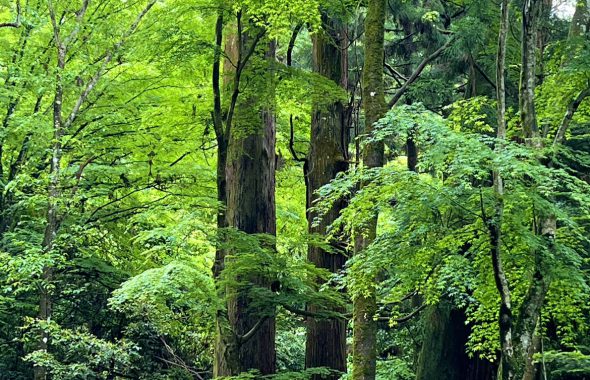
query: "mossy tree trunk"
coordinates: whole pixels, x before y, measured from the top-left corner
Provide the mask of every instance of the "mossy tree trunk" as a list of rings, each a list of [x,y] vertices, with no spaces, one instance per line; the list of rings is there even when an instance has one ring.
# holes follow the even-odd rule
[[[363,71],[363,105],[365,117],[365,135],[372,134],[374,124],[384,115],[386,108],[384,92],[383,72],[384,66],[384,31],[386,4],[385,0],[368,0],[367,5],[367,15],[365,21],[364,57],[365,61]],[[353,367],[352,376],[353,380],[374,380],[376,375],[376,342],[377,324],[373,318],[377,310],[376,295],[372,286],[368,286],[369,292],[360,294],[353,298],[353,321],[354,325],[353,346]],[[372,142],[365,145],[362,157],[364,168],[382,167],[384,163],[384,146],[382,142]],[[358,235],[355,239],[355,249],[358,253],[369,246],[375,238],[378,215],[374,215],[373,220],[365,231],[358,231]],[[376,281],[376,278],[368,278],[367,281]]]
[[[313,109],[309,152],[306,162],[307,205],[311,206],[318,197],[314,192],[335,178],[337,174],[348,170],[348,122],[346,106],[339,100],[315,104]],[[316,319],[310,316],[307,320],[307,333],[305,363],[306,368],[325,367],[338,371],[328,377],[314,376],[313,380],[340,378],[339,372],[346,373],[346,321],[341,319]],[[346,89],[348,80],[347,71],[347,31],[345,23],[336,16],[322,14],[323,30],[313,36],[313,67],[316,72]],[[341,241],[336,240],[331,242],[337,253],[327,252],[318,246],[310,246],[308,252],[308,260],[318,267],[327,269],[334,274],[342,269],[347,257],[341,250],[343,245]],[[310,234],[326,235],[328,227],[334,222],[346,204],[346,200],[341,200],[335,204],[329,212],[323,215],[319,223],[313,224],[318,215],[315,211],[309,211],[307,215]],[[307,310],[313,313],[317,311],[317,305],[307,305]],[[345,310],[335,310],[341,313]]]
[[[575,10],[570,29],[570,38],[579,37],[587,34],[590,27],[590,0],[575,0],[577,1]]]

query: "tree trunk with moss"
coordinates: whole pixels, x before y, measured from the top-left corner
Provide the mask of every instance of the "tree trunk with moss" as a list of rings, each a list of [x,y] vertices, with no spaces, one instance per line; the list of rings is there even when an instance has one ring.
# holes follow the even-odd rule
[[[575,10],[570,29],[569,37],[572,38],[583,36],[587,34],[590,27],[590,0],[575,0],[577,1]]]
[[[365,117],[365,134],[370,135],[374,129],[374,125],[384,114],[386,109],[384,91],[383,73],[384,65],[384,30],[386,6],[385,0],[369,0],[367,4],[367,13],[365,24],[364,56],[365,60],[363,72],[363,105]],[[376,295],[372,286],[367,286],[368,291],[355,296],[353,300],[353,319],[354,327],[352,352],[353,356],[353,367],[352,376],[353,380],[374,380],[376,375],[376,342],[377,324],[373,318],[377,310]],[[362,157],[364,168],[382,167],[384,163],[384,146],[382,142],[372,142],[365,145]],[[355,239],[355,249],[358,253],[368,247],[375,238],[378,214],[373,219],[365,231],[358,231],[358,235]],[[374,282],[376,278],[368,278],[367,282]]]
[[[346,107],[341,100],[327,101],[314,105],[311,129],[310,148],[306,163],[307,205],[311,206],[318,197],[314,192],[335,178],[337,174],[348,170],[348,131]],[[310,316],[307,320],[307,331],[305,368],[324,367],[337,371],[328,377],[314,376],[312,380],[329,379],[338,379],[341,373],[346,373],[346,321],[341,319],[317,319]],[[315,72],[335,82],[338,86],[347,87],[347,49],[346,26],[341,19],[322,14],[323,29],[313,36],[313,67]],[[336,252],[327,252],[318,246],[310,246],[308,252],[308,260],[319,268],[324,268],[333,273],[340,272],[346,261],[346,256],[341,251],[343,243],[336,240],[331,242]],[[346,200],[340,200],[314,225],[314,220],[319,216],[315,211],[309,211],[307,216],[310,233],[325,236],[328,228],[336,219],[346,204]],[[307,310],[313,313],[317,311],[318,305],[307,305]],[[344,310],[334,310],[338,312],[344,312]]]

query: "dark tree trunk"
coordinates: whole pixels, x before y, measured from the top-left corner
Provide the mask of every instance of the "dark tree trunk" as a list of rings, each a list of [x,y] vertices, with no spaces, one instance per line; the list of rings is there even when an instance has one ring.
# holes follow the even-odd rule
[[[366,135],[372,133],[374,124],[385,114],[385,102],[383,77],[384,61],[384,29],[386,6],[385,0],[369,0],[367,6],[367,15],[365,21],[365,62],[363,72],[363,103],[365,115]],[[353,347],[353,380],[374,380],[376,375],[376,337],[377,327],[373,317],[377,311],[376,294],[372,290],[371,293],[357,296],[353,299],[353,318],[354,324]],[[367,168],[382,167],[384,162],[384,147],[382,142],[373,142],[366,145],[363,152],[363,165]],[[375,215],[371,225],[355,239],[355,250],[359,252],[368,247],[375,238],[378,215]],[[375,281],[374,277],[366,281]]]
[[[273,110],[267,104],[268,99],[272,98],[272,70],[275,53],[275,43],[269,42],[265,55],[266,61],[265,68],[247,68],[245,74],[258,91],[248,90],[237,104],[235,117],[228,143],[226,172],[227,200],[226,220],[228,226],[249,234],[276,234],[275,189],[275,123]],[[228,320],[236,339],[235,357],[229,360],[236,363],[238,368],[229,368],[231,372],[236,371],[241,372],[253,369],[259,370],[263,374],[271,374],[275,372],[276,359],[275,344],[275,327],[274,310],[254,310],[250,305],[252,300],[245,290],[228,300]],[[255,286],[266,286],[254,272],[248,280]],[[218,376],[237,374],[221,371]],[[250,40],[253,36],[241,36],[246,40]],[[247,46],[249,42],[245,40],[242,46]],[[241,338],[251,334],[247,340]],[[261,315],[266,315],[261,322]],[[235,363],[228,363],[233,367]]]
[[[310,149],[306,163],[307,204],[312,205],[317,198],[315,191],[335,178],[337,174],[348,170],[347,145],[347,121],[345,105],[340,100],[328,105],[316,105],[313,110],[310,143]],[[346,372],[346,321],[339,319],[321,319],[307,318],[306,368],[325,367],[341,372]],[[313,61],[314,71],[345,88],[347,84],[347,49],[346,26],[342,21],[323,14],[323,31],[317,33],[313,38]],[[308,259],[316,266],[336,273],[342,269],[347,257],[342,253],[329,253],[316,246],[309,246]],[[307,216],[310,233],[324,235],[345,206],[345,200],[340,200],[314,227],[313,222],[318,216],[316,212],[309,211]],[[332,241],[332,245],[338,250],[343,245],[338,241]],[[316,312],[317,305],[306,305],[310,312]],[[335,373],[327,378],[336,380],[341,376]],[[326,377],[314,376],[313,380],[326,379]]]
[[[442,301],[437,305],[428,307],[424,317],[424,341],[419,358],[416,380],[494,380],[496,369],[492,363],[476,357],[470,358],[466,352],[466,344],[469,337],[470,329],[466,322],[466,317],[463,311],[454,309],[448,301]]]
[[[582,36],[588,33],[588,29],[590,28],[590,0],[576,0],[576,7],[570,28],[570,38],[574,38]]]

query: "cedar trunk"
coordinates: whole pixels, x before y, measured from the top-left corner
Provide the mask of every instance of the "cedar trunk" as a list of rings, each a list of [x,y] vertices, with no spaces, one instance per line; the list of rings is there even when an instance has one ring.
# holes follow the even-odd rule
[[[418,362],[416,380],[491,380],[495,379],[496,367],[488,361],[474,357],[469,357],[466,352],[466,344],[469,338],[470,328],[466,321],[466,316],[463,311],[455,309],[449,301],[442,300],[439,304],[427,307],[424,317],[424,340]]]
[[[217,224],[220,229],[227,227],[249,234],[261,234],[276,235],[275,188],[275,121],[272,107],[275,47],[275,43],[259,44],[263,32],[251,25],[248,31],[242,31],[241,11],[237,14],[238,32],[227,36],[225,50],[233,65],[226,60],[224,72],[228,111],[225,115],[221,110],[221,92],[219,83],[222,21],[221,12],[216,27],[216,51],[213,74],[215,103],[214,120],[218,144],[217,193],[222,208],[218,215]],[[274,308],[252,307],[253,300],[246,289],[236,289],[219,289],[226,296],[227,310],[219,310],[217,314],[214,369],[214,377],[234,376],[250,370],[256,370],[265,375],[276,372],[275,329]],[[223,272],[228,251],[218,248],[213,272],[217,278]],[[251,283],[253,287],[267,285],[256,272],[239,279]],[[246,92],[240,84],[242,79],[250,85]],[[239,259],[240,251],[230,252]]]
[[[348,127],[345,107],[340,100],[333,103],[313,106],[309,154],[306,161],[307,206],[311,206],[317,199],[316,190],[330,182],[340,173],[348,169],[347,149],[348,141]],[[305,364],[305,368],[326,367],[342,373],[346,372],[346,321],[341,319],[317,319],[310,317],[307,321],[307,334]],[[323,14],[323,31],[316,34],[313,38],[313,61],[314,71],[345,88],[347,83],[347,49],[346,26],[342,21]],[[342,253],[329,253],[316,246],[310,246],[308,252],[308,260],[317,267],[327,269],[333,273],[340,271],[345,264],[346,256]],[[318,216],[317,212],[309,211],[307,215],[309,232],[315,234],[326,235],[328,228],[334,221],[345,206],[345,200],[341,200],[334,205],[330,211],[323,216],[317,225],[312,225]],[[328,377],[314,376],[312,380],[327,379],[338,379],[341,375],[334,373]],[[308,311],[315,312],[317,305],[307,305]],[[330,243],[338,250],[341,245],[337,240]],[[341,313],[345,310],[335,310]]]
[[[365,62],[363,72],[363,105],[365,116],[365,133],[368,135],[372,133],[374,124],[385,114],[385,102],[383,76],[384,62],[384,30],[386,5],[384,0],[369,0],[367,4],[367,15],[365,21],[365,33],[364,50]],[[376,338],[377,326],[373,318],[377,310],[376,297],[373,289],[369,294],[357,295],[353,300],[353,321],[354,325],[353,346],[353,380],[374,380],[376,375]],[[384,162],[384,146],[382,142],[371,142],[365,146],[363,153],[363,165],[367,168],[382,167]],[[375,238],[378,215],[374,215],[373,221],[368,228],[356,237],[355,249],[358,253],[369,246]],[[375,281],[374,278],[367,281]]]

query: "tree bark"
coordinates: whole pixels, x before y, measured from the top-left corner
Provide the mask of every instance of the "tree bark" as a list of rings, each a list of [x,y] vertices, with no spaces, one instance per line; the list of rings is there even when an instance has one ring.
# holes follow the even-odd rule
[[[588,33],[588,29],[590,26],[590,0],[576,0],[576,6],[574,14],[570,28],[569,38],[574,38],[582,36]]]
[[[475,357],[471,358],[467,355],[465,346],[469,337],[470,329],[466,322],[466,317],[463,311],[455,309],[449,301],[442,300],[439,304],[426,308],[424,322],[424,341],[418,361],[416,380],[494,380],[496,367],[486,360]]]
[[[538,21],[541,8],[541,0],[524,0],[522,8],[522,39],[520,89],[520,114],[522,126],[525,135],[525,139],[530,143],[538,145],[538,129],[534,99],[535,99],[536,73],[536,54],[538,31]]]
[[[226,200],[225,222],[218,220],[218,224],[232,228],[248,234],[263,234],[276,235],[275,188],[275,123],[273,106],[268,104],[272,97],[274,72],[275,42],[268,42],[265,49],[256,49],[264,32],[254,26],[243,32],[238,12],[238,34],[227,38],[230,49],[236,48],[237,59],[232,60],[237,67],[233,68],[233,84],[226,116],[220,131],[222,135],[218,159],[221,164],[226,161],[223,179],[218,171],[218,197],[223,201],[224,192]],[[276,371],[275,328],[274,310],[256,310],[251,306],[252,300],[247,290],[226,289],[227,315],[218,313],[214,376],[233,376],[249,370],[258,370],[262,375],[272,374]],[[254,286],[268,286],[255,272],[246,279]],[[218,271],[222,270],[225,253],[217,252],[216,267]],[[261,68],[248,63],[250,56],[264,62]],[[240,88],[241,75],[247,78],[249,85],[248,91]],[[227,141],[227,151],[223,150],[223,143]],[[233,252],[239,257],[240,252]],[[237,96],[243,90],[242,96]]]
[[[365,116],[365,135],[371,134],[374,128],[374,124],[384,115],[386,109],[383,78],[384,61],[384,29],[386,6],[385,0],[369,0],[367,4],[367,15],[365,21],[365,31],[364,52],[365,62],[363,72],[363,104]],[[376,295],[372,286],[368,286],[369,292],[353,297],[353,320],[354,324],[353,347],[353,367],[352,376],[353,380],[374,380],[376,375],[376,339],[377,325],[373,318],[377,310]],[[382,142],[372,142],[365,146],[362,157],[364,167],[369,168],[381,167],[384,163],[384,146]],[[360,252],[371,244],[375,237],[378,215],[374,215],[373,220],[365,231],[359,232],[355,240],[355,251]],[[367,281],[375,281],[374,278]]]
[[[309,153],[306,162],[307,205],[313,205],[318,197],[314,192],[335,178],[337,174],[348,170],[348,129],[345,105],[340,100],[328,105],[316,105],[313,110]],[[329,379],[337,380],[346,370],[346,321],[342,319],[317,319],[310,317],[307,321],[307,333],[305,363],[305,368],[326,367],[338,372],[326,377],[315,375],[312,380]],[[313,67],[315,72],[333,81],[340,86],[347,88],[347,46],[348,42],[346,26],[342,20],[322,14],[323,29],[313,36]],[[308,260],[316,266],[337,273],[342,269],[346,261],[346,255],[340,251],[343,245],[339,240],[330,242],[338,253],[328,252],[316,246],[310,246],[308,252]],[[309,211],[307,215],[309,233],[326,236],[328,227],[336,220],[347,201],[343,199],[336,203],[328,213],[324,214],[318,224],[314,226],[314,220],[318,217],[317,212]],[[308,312],[317,312],[317,305],[307,305]],[[345,310],[335,310],[341,313]]]

